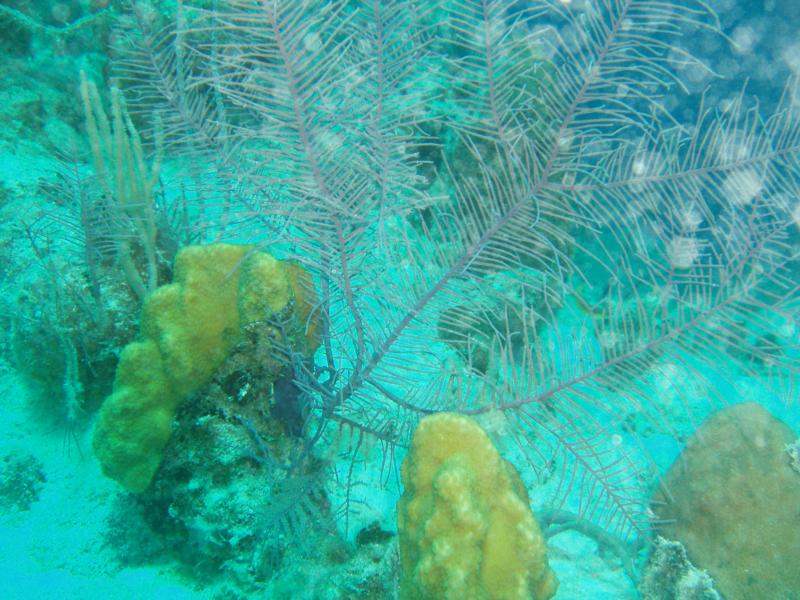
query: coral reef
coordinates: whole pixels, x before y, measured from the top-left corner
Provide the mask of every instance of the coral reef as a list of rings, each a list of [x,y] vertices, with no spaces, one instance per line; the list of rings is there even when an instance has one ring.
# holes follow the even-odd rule
[[[544,539],[529,506],[527,493],[515,469],[501,457],[484,431],[469,417],[449,413],[441,413],[423,419],[414,434],[409,453],[401,468],[405,491],[398,504],[398,528],[402,572],[401,597],[407,599],[433,599],[516,600],[530,599],[545,600],[555,595],[558,582],[548,566]]]
[[[411,444],[399,512],[405,596],[549,597],[556,584],[520,477],[465,414],[486,426],[504,457],[521,469],[550,534],[570,527],[623,557],[651,532],[650,486],[663,435],[673,444],[742,378],[777,381],[797,373],[798,126],[794,88],[764,117],[743,88],[689,109],[676,92],[702,86],[709,71],[689,48],[720,24],[712,2],[662,0],[490,2],[275,0],[97,2],[70,0],[50,6],[15,0],[0,10],[7,52],[37,59],[43,36],[58,36],[43,74],[73,94],[46,96],[20,76],[0,103],[0,144],[56,142],[84,122],[93,165],[74,163],[45,220],[32,192],[21,198],[32,210],[18,218],[41,270],[36,288],[20,277],[12,283],[19,306],[0,306],[12,322],[15,357],[35,396],[52,398],[53,414],[71,423],[106,395],[93,440],[104,471],[133,492],[122,496],[163,546],[130,528],[131,557],[148,562],[164,547],[203,583],[215,575],[272,597],[331,597],[334,580],[342,595],[387,597],[387,583],[374,571],[390,565],[391,537],[364,529],[386,505],[374,502],[379,485],[395,500],[398,459]],[[756,517],[721,491],[710,516],[693,517],[689,527],[738,531],[742,523],[762,525],[771,503]],[[372,573],[356,583],[335,573],[362,564],[342,540],[342,530],[374,545]],[[104,38],[113,11],[113,65],[89,52],[89,37]],[[774,521],[751,536],[759,541],[797,530]],[[712,497],[681,481],[671,487],[701,503]],[[132,343],[134,321],[145,298],[140,339]],[[694,574],[675,584],[685,596],[700,577]],[[719,474],[719,489],[751,490]],[[87,52],[56,61],[68,43]],[[259,245],[196,247],[211,240]],[[77,63],[87,71],[77,102]],[[761,564],[741,550],[735,560]],[[747,32],[732,37],[742,50]]]
[[[682,542],[692,562],[712,575],[720,593],[728,600],[783,600],[794,596],[800,588],[800,571],[786,566],[800,563],[800,530],[797,519],[797,508],[800,504],[800,477],[792,468],[785,447],[797,437],[789,428],[758,404],[744,403],[727,408],[713,415],[691,436],[686,448],[663,479],[662,488],[654,497],[652,506],[661,524],[660,535]]]

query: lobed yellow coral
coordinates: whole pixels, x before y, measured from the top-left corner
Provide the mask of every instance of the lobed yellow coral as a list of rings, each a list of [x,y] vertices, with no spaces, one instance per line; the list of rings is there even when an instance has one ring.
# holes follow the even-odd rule
[[[420,600],[543,600],[553,597],[557,588],[557,580],[548,565],[544,539],[528,504],[527,492],[512,465],[503,460],[484,431],[470,418],[452,413],[441,413],[424,418],[414,433],[408,455],[401,466],[405,491],[398,504],[398,527],[402,576],[400,598]]]
[[[101,407],[93,439],[93,447],[105,474],[121,483],[128,491],[142,491],[148,486],[158,466],[171,433],[171,423],[180,402],[204,386],[238,340],[244,325],[265,319],[287,306],[294,297],[294,272],[289,276],[285,265],[269,255],[248,246],[216,244],[207,246],[192,246],[182,249],[176,258],[173,283],[158,288],[145,301],[142,312],[141,339],[125,347],[118,364],[113,391]],[[306,301],[303,297],[298,308],[307,314]]]

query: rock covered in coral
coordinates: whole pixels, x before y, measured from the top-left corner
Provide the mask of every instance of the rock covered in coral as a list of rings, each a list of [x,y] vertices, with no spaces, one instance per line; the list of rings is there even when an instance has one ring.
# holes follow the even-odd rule
[[[32,504],[38,500],[40,492],[46,480],[42,463],[35,457],[27,453],[12,453],[7,454],[0,459],[0,510],[7,511],[24,511],[29,509]]]
[[[786,448],[796,437],[789,427],[756,403],[745,403],[726,408],[709,418],[688,441],[686,448],[664,477],[662,488],[654,497],[653,509],[663,524],[660,534],[683,543],[692,562],[712,575],[719,591],[728,600],[784,600],[795,597],[800,587],[800,541],[800,475],[792,469]]]
[[[94,445],[106,471],[140,496],[129,498],[154,534],[205,582],[223,573],[245,591],[264,584],[277,570],[288,552],[298,561],[308,551],[324,553],[337,543],[331,507],[324,491],[328,465],[311,454],[303,436],[308,398],[298,385],[320,338],[310,277],[300,266],[278,260],[249,246],[220,245],[183,248],[176,261],[175,282],[155,291],[143,306],[142,338],[124,349],[112,394],[100,414]],[[154,443],[141,445],[137,436]]]
[[[287,275],[287,265],[250,246],[216,244],[207,246],[187,246],[176,257],[173,283],[159,287],[146,299],[142,311],[141,338],[123,348],[117,368],[113,391],[100,409],[92,445],[105,474],[119,482],[129,491],[140,492],[148,487],[161,461],[163,451],[171,435],[172,420],[180,403],[205,385],[241,337],[243,328],[255,322],[272,318],[285,309],[291,313],[296,305],[307,301],[294,287],[297,278]]]
[[[639,587],[643,600],[721,600],[719,593],[715,590],[712,579],[707,572],[697,569],[688,559],[685,548],[680,542],[671,541],[658,536],[641,580]]]
[[[324,555],[336,541],[331,533],[335,526],[324,488],[328,471],[324,462],[304,453],[304,439],[297,434],[304,401],[301,391],[281,383],[292,378],[284,357],[278,350],[278,338],[284,334],[294,335],[283,319],[280,326],[265,322],[246,327],[241,339],[215,373],[207,386],[179,408],[173,421],[173,432],[151,486],[134,501],[142,503],[146,521],[200,580],[210,581],[223,574],[243,590],[252,590],[268,581],[284,563],[294,563],[317,551]]]

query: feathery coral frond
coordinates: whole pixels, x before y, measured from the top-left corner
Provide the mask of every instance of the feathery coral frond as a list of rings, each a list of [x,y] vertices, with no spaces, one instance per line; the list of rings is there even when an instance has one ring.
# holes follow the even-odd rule
[[[701,107],[696,124],[682,123],[666,109],[665,96],[681,92],[681,67],[703,64],[677,45],[685,30],[717,30],[715,14],[701,2],[654,0],[602,0],[575,11],[567,2],[540,0],[523,9],[490,0],[433,3],[424,11],[412,0],[345,2],[228,0],[155,37],[121,63],[136,75],[130,104],[162,109],[171,147],[188,161],[201,155],[213,164],[218,211],[209,218],[223,237],[258,239],[313,271],[324,338],[315,366],[296,381],[314,403],[309,446],[324,440],[328,427],[355,433],[350,466],[368,454],[363,439],[378,439],[392,459],[423,415],[437,411],[457,411],[481,418],[513,460],[524,461],[551,487],[550,509],[567,508],[626,540],[643,533],[649,521],[644,505],[649,459],[643,427],[676,435],[675,415],[692,420],[706,411],[685,381],[723,402],[739,372],[791,379],[798,371],[797,208],[800,125],[787,103],[767,120],[735,100],[724,113]],[[667,387],[677,397],[669,407],[659,391]]]

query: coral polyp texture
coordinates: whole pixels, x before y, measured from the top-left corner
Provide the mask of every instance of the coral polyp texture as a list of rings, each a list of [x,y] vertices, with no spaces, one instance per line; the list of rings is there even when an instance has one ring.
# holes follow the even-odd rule
[[[243,327],[253,322],[265,320],[287,307],[292,299],[308,293],[298,290],[303,278],[273,257],[250,246],[217,245],[184,247],[176,257],[173,283],[160,287],[146,299],[143,307],[140,338],[123,349],[117,370],[112,394],[106,399],[99,413],[93,441],[94,452],[99,459],[104,473],[130,491],[139,492],[147,488],[161,461],[163,450],[170,437],[172,419],[180,403],[204,386],[239,339]],[[308,315],[308,307],[298,310]]]
[[[558,583],[548,564],[544,537],[529,506],[528,496],[515,468],[500,456],[490,439],[477,423],[468,417],[451,413],[442,413],[423,418],[414,434],[409,453],[401,468],[405,491],[398,505],[398,526],[402,574],[401,599],[438,600],[545,600],[554,597]]]

